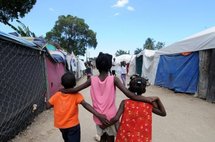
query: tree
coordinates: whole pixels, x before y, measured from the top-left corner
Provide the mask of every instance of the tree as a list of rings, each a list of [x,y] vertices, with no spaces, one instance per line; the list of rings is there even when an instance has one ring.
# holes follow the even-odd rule
[[[128,52],[123,50],[117,50],[117,53],[116,51],[115,56],[119,56],[125,54],[130,54],[129,50]]]
[[[155,49],[160,49],[164,47],[165,45],[165,43],[163,42],[157,42],[156,47],[155,45]]]
[[[165,45],[165,43],[163,42],[157,42],[156,45],[155,44],[156,41],[151,38],[147,38],[144,45],[143,44],[143,49],[155,50],[163,48]]]
[[[34,33],[30,31],[29,27],[23,24],[21,21],[17,20],[16,21],[23,27],[18,26],[18,30],[17,31],[21,36],[30,37],[36,37]]]
[[[139,48],[137,48],[134,52],[135,55],[139,54],[143,49]]]
[[[0,22],[6,25],[8,25],[15,30],[17,30],[16,27],[15,27],[9,23],[9,21],[13,21],[14,19],[18,19],[19,17],[23,18],[25,15],[26,14],[32,9],[36,2],[36,0],[8,0],[10,1],[6,0],[0,0]]]
[[[155,50],[154,49],[155,45],[154,44],[155,41],[151,38],[147,38],[144,45],[143,49]]]
[[[57,42],[61,45],[61,47],[71,53],[73,51],[75,55],[83,55],[86,53],[86,49],[87,47],[92,48],[90,47],[96,48],[97,44],[96,33],[90,29],[89,28],[89,27],[85,22],[84,20],[77,17],[74,17],[70,15],[66,15],[68,16],[59,16],[52,30],[51,31],[46,33],[46,38],[48,41]]]

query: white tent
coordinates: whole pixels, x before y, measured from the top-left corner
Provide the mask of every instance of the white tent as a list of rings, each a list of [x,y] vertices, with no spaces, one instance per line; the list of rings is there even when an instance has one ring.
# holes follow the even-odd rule
[[[116,61],[116,64],[120,65],[121,62],[124,61],[127,63],[131,63],[130,62],[135,56],[136,55],[125,54],[115,57]]]
[[[137,57],[141,56],[142,54],[143,61],[142,68],[142,72],[141,76],[147,79],[149,79],[149,82],[152,84],[154,84],[155,79],[157,70],[157,68],[159,60],[159,56],[156,54],[154,54],[158,51],[156,50],[150,50],[144,49],[142,52],[137,55]]]
[[[188,37],[183,40],[180,41],[172,44],[166,47],[159,50],[158,51],[157,53],[160,54],[173,54],[187,52],[199,51],[209,49],[215,48],[215,27],[214,27],[207,29],[203,31]]]

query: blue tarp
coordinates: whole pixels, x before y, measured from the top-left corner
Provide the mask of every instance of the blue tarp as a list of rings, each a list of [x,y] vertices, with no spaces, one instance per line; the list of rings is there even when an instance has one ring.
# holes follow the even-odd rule
[[[17,37],[11,34],[7,34],[3,32],[0,31],[0,38],[3,37],[1,38],[5,37],[4,38],[13,42],[15,42],[23,45],[26,46],[37,49],[36,45],[32,42],[31,42],[19,37]]]
[[[174,55],[164,55],[160,56],[160,60],[158,66],[155,82],[155,86],[156,85],[168,88],[173,90],[176,92],[190,93],[193,94],[197,91],[198,78],[199,72],[199,57],[198,52],[195,52],[189,55],[185,56],[184,56],[180,54]]]

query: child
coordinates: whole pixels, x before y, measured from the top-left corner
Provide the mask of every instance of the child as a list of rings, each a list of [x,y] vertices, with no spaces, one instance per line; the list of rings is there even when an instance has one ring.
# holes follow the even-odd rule
[[[114,57],[113,60],[111,70],[111,75],[116,76],[116,62]]]
[[[85,74],[87,75],[87,79],[88,79],[93,75],[92,70],[92,65],[90,61],[86,63],[86,67]]]
[[[120,71],[121,75],[121,79],[123,83],[124,86],[126,86],[126,73],[127,75],[126,62],[124,61],[122,62],[121,63],[121,67]]]
[[[93,109],[92,106],[85,102],[83,97],[80,93],[76,93],[76,95],[65,94],[61,92],[57,92],[51,97],[47,103],[48,107],[54,106],[54,123],[55,127],[59,128],[62,134],[62,136],[65,142],[80,142],[80,126],[78,116],[78,104],[80,104],[86,109],[95,115],[101,121],[102,121],[107,124],[108,122],[109,121],[105,120],[105,116],[100,114]],[[70,72],[66,72],[63,76],[62,75],[61,82],[65,89],[69,88],[73,88],[76,84],[76,80],[74,75]]]
[[[152,112],[158,115],[162,116],[166,116],[166,112],[164,107],[162,103],[158,97],[154,97],[152,98],[156,100],[152,103],[153,105],[147,103],[139,102],[128,99],[121,102],[120,106],[116,115],[113,119],[111,119],[112,124],[118,121],[121,115],[123,115],[122,116],[119,128],[117,134],[116,138],[116,142],[151,142],[152,140]],[[147,80],[143,79],[145,78],[138,77],[135,75],[136,76],[132,76],[129,85],[129,90],[139,96],[141,96],[146,90]]]
[[[97,76],[92,76],[91,78],[81,85],[75,88],[65,90],[61,90],[61,91],[66,92],[77,92],[91,85],[90,92],[93,105],[93,108],[98,112],[102,114],[106,115],[107,119],[109,120],[115,116],[117,111],[115,103],[116,95],[116,86],[128,97],[134,100],[146,102],[150,102],[154,101],[150,98],[148,98],[143,96],[139,96],[133,95],[133,93],[126,89],[118,77],[110,75],[109,76],[109,71],[112,65],[112,56],[109,54],[105,54],[101,52],[100,52],[96,60],[96,67],[99,71],[99,75]],[[94,115],[93,119],[96,124],[97,131],[97,135],[101,136],[100,142],[114,142],[115,137],[116,133],[116,130],[114,125],[110,126],[103,130],[99,127],[103,124],[98,120],[97,116]]]

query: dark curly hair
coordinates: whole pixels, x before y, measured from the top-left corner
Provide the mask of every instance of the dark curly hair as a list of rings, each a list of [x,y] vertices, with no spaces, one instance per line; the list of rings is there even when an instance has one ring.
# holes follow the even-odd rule
[[[96,68],[100,71],[98,72],[102,72],[102,71],[106,72],[110,71],[110,70],[112,66],[112,55],[105,53],[100,52],[97,58],[96,59]]]
[[[74,74],[70,72],[68,72],[64,74],[61,78],[61,83],[64,87],[65,89],[72,88],[76,86],[76,79]]]
[[[129,86],[128,90],[129,90],[137,95],[142,95],[140,94],[145,93],[147,84],[147,79],[144,78],[137,75],[132,75],[130,78]]]

